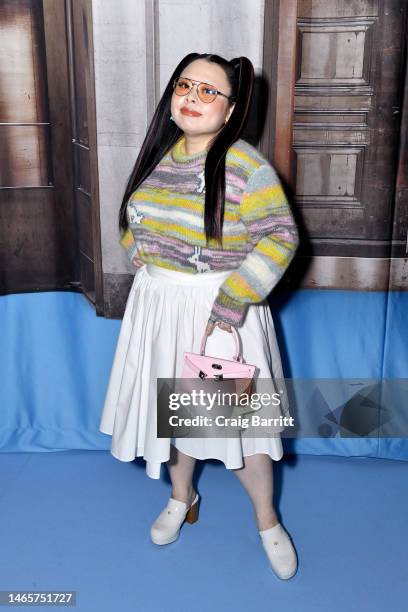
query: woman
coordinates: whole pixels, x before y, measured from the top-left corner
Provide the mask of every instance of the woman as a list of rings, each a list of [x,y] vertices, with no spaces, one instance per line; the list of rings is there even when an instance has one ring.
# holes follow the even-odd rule
[[[171,497],[151,528],[151,538],[155,544],[167,544],[175,540],[184,521],[197,521],[199,497],[191,484],[197,459],[216,458],[233,470],[251,497],[261,540],[275,574],[284,579],[292,577],[297,569],[296,555],[289,536],[277,519],[273,506],[273,480],[272,461],[281,459],[283,450],[280,436],[225,439],[203,438],[158,438],[156,434],[157,418],[156,378],[180,378],[184,351],[198,352],[204,331],[208,333],[206,354],[232,359],[231,325],[239,330],[244,360],[259,367],[259,378],[283,378],[281,363],[271,314],[266,298],[288,267],[298,245],[297,229],[277,175],[267,160],[252,146],[240,138],[248,117],[253,91],[254,71],[250,60],[242,56],[229,62],[217,55],[190,53],[182,60],[175,70],[158,105],[125,192],[119,216],[120,229],[124,232],[121,241],[131,260],[138,267],[128,298],[120,332],[100,426],[102,432],[112,435],[112,454],[121,461],[131,461],[137,456],[145,457],[147,476],[159,479],[161,463],[166,462],[172,484]],[[286,403],[280,413],[288,415]]]

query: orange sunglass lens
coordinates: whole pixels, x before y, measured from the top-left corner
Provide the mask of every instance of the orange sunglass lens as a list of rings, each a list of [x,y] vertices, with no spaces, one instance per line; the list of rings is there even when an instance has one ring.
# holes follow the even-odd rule
[[[176,81],[175,92],[181,95],[185,95],[189,90],[191,86],[190,82],[183,79],[178,79],[177,83]]]
[[[209,93],[208,90],[208,86],[203,84],[200,84],[198,88],[198,93],[201,100],[205,102],[210,102],[214,100],[215,96],[213,93]]]

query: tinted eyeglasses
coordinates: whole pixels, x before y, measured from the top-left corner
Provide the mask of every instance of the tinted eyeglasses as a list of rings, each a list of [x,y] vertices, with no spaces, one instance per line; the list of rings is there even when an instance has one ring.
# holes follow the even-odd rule
[[[231,101],[235,100],[235,97],[224,94],[211,85],[207,83],[195,81],[185,77],[179,77],[173,80],[173,87],[175,95],[183,96],[188,94],[191,90],[194,83],[197,87],[197,94],[200,100],[205,103],[210,103],[214,101],[218,95],[225,97]]]

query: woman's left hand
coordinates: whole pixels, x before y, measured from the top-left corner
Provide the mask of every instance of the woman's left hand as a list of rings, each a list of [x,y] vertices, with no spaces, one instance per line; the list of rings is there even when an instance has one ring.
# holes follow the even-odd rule
[[[206,334],[207,332],[210,336],[215,326],[218,326],[225,331],[232,333],[231,325],[226,323],[222,321],[216,321],[215,323],[209,322],[207,323]]]

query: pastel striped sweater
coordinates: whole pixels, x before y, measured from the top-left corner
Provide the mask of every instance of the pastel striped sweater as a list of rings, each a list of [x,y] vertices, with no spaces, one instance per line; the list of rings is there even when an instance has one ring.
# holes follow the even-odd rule
[[[120,240],[131,261],[135,255],[145,262],[171,269],[193,274],[224,270],[232,270],[220,287],[212,308],[209,321],[220,320],[238,327],[242,326],[249,304],[263,302],[283,275],[293,257],[299,242],[298,233],[291,211],[276,172],[267,159],[254,147],[240,138],[229,148],[226,157],[226,190],[222,248],[212,239],[206,247],[204,223],[205,188],[204,175],[206,151],[190,155],[186,155],[183,136],[161,160],[150,175],[129,198],[127,209],[129,227]]]

